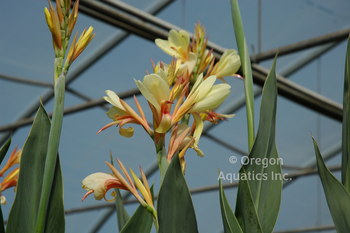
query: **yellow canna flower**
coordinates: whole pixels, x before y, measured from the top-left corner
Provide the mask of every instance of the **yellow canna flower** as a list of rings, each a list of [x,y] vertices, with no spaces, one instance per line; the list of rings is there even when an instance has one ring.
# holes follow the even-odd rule
[[[222,79],[225,83],[225,81],[222,77],[230,76],[235,74],[238,70],[240,68],[241,64],[240,58],[236,50],[232,49],[225,51],[224,53],[214,67],[210,72],[207,72],[211,75],[216,75],[218,79]]]
[[[134,129],[130,126],[127,130],[121,127],[128,123],[133,123],[142,125],[143,127],[150,136],[153,137],[153,131],[149,126],[143,111],[135,96],[134,95],[134,100],[141,115],[141,117],[125,102],[119,98],[117,94],[112,91],[108,90],[106,92],[108,96],[105,96],[104,99],[108,102],[113,105],[107,113],[108,117],[114,121],[104,126],[104,127],[99,130],[97,134],[106,129],[114,125],[119,125],[120,129],[119,130],[120,135],[127,137],[133,137]]]
[[[195,56],[196,58],[196,55],[190,51],[190,38],[187,32],[181,29],[178,33],[176,30],[172,29],[169,33],[168,40],[156,39],[155,41],[156,45],[166,53],[179,59],[184,63],[189,60]]]
[[[228,84],[218,84],[214,85],[216,80],[216,76],[211,76],[203,81],[203,74],[200,74],[197,79],[190,93],[187,97],[183,104],[173,113],[172,120],[172,125],[176,124],[186,113],[205,112],[215,108],[222,104],[225,98],[229,95],[231,86]]]

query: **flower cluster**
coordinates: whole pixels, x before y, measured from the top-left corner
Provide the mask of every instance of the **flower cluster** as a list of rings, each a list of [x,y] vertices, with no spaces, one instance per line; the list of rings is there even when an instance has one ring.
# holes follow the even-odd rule
[[[134,130],[132,127],[126,129],[122,128],[125,124],[130,123],[140,124],[155,142],[158,152],[164,145],[165,134],[172,129],[172,136],[167,158],[169,162],[176,151],[183,150],[179,157],[183,160],[184,148],[190,147],[196,150],[198,156],[203,156],[203,152],[198,147],[198,142],[203,129],[203,122],[207,120],[214,123],[225,118],[233,117],[233,114],[229,115],[218,114],[214,112],[217,107],[221,105],[224,100],[230,93],[230,85],[226,84],[223,77],[235,74],[239,68],[241,63],[236,51],[231,49],[226,51],[218,62],[214,66],[214,57],[211,51],[206,50],[208,38],[205,39],[205,28],[199,24],[196,26],[195,35],[192,39],[192,47],[190,43],[190,37],[186,31],[182,31],[178,32],[174,30],[170,30],[168,40],[155,39],[155,42],[161,49],[173,57],[172,62],[168,65],[161,62],[156,65],[152,62],[154,73],[148,74],[141,80],[135,80],[136,85],[142,94],[147,100],[153,114],[153,130],[147,121],[142,109],[135,96],[135,102],[140,115],[135,112],[131,107],[122,100],[111,90],[106,91],[107,95],[103,98],[112,105],[111,109],[106,113],[113,121],[102,128],[98,133],[114,125],[120,126],[119,132],[122,136],[129,137],[133,136]],[[188,119],[191,114],[194,118],[192,127],[188,126]],[[185,118],[187,123],[178,127],[173,127],[184,121]],[[224,81],[224,83],[214,84],[218,78]]]
[[[133,127],[123,128],[127,123],[140,124],[154,141],[159,165],[161,170],[161,163],[159,154],[166,156],[166,161],[170,163],[175,154],[178,152],[183,173],[186,166],[184,156],[188,148],[194,149],[200,157],[204,157],[203,151],[197,146],[202,133],[204,121],[217,122],[234,116],[233,114],[223,115],[215,112],[229,94],[231,86],[224,81],[223,77],[235,74],[241,65],[239,57],[235,50],[227,50],[215,65],[212,51],[206,50],[208,38],[205,38],[205,29],[199,23],[195,30],[191,45],[189,34],[185,31],[170,30],[168,40],[157,39],[155,43],[164,51],[173,57],[172,61],[168,64],[160,62],[156,65],[152,62],[153,73],[149,73],[141,80],[134,79],[137,86],[141,93],[147,100],[153,116],[152,124],[147,121],[143,109],[134,95],[134,100],[137,107],[138,113],[134,110],[113,91],[107,89],[104,99],[112,105],[107,114],[113,121],[101,128],[100,132],[112,126],[119,126],[119,134],[125,137],[132,137],[134,133]],[[114,174],[96,173],[91,175],[82,180],[83,188],[88,191],[83,198],[93,193],[96,199],[100,200],[105,197],[106,192],[112,188],[124,189],[130,191],[143,206],[156,217],[154,207],[145,175],[141,169],[143,185],[130,168],[133,178],[137,187],[143,196],[143,198],[139,195],[131,179],[123,165],[117,160],[128,181],[111,165],[107,163]],[[171,135],[167,152],[165,148],[165,134],[170,131]],[[221,79],[223,83],[216,84],[216,79]]]
[[[5,196],[2,195],[2,192],[7,189],[12,187],[16,187],[17,185],[19,173],[19,167],[18,167],[14,169],[13,169],[4,179],[1,184],[1,191],[0,195],[1,200],[1,204],[6,204],[6,200]],[[22,151],[21,149],[17,150],[17,146],[14,151],[12,153],[5,166],[0,172],[0,176],[4,177],[3,176],[5,172],[15,165],[20,163],[21,155],[22,155]]]
[[[69,42],[71,36],[77,19],[78,14],[78,10],[79,0],[75,1],[72,11],[70,13],[71,4],[71,0],[56,0],[56,11],[49,0],[49,9],[45,8],[45,16],[47,24],[52,35],[52,40],[56,58],[64,58]],[[72,63],[84,50],[91,41],[96,34],[92,34],[93,28],[91,27],[87,30],[85,29],[77,41],[76,41],[78,33],[77,31],[76,33],[68,53],[64,66],[64,70],[67,71]],[[61,65],[63,65],[63,60]]]

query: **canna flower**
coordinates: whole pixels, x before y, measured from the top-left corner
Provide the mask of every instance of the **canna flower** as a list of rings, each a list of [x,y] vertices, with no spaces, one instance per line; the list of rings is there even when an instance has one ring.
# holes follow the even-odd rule
[[[209,77],[203,81],[203,74],[200,74],[197,79],[191,91],[184,102],[179,109],[175,108],[172,118],[172,122],[171,125],[173,125],[180,121],[185,114],[188,113],[205,112],[215,108],[222,104],[223,100],[229,95],[231,86],[228,84],[218,84],[214,85],[216,78],[214,75]]]
[[[128,123],[133,123],[142,125],[143,127],[150,136],[153,137],[153,131],[148,124],[143,111],[137,100],[134,95],[134,100],[141,115],[141,117],[125,102],[119,98],[117,94],[112,91],[108,90],[106,92],[108,96],[105,96],[104,99],[108,102],[113,105],[107,113],[108,117],[114,121],[110,123],[99,130],[97,134],[106,129],[114,125],[119,125],[119,132],[121,136],[128,137],[133,137],[134,129],[130,126],[127,130],[121,127]]]
[[[210,75],[215,75],[220,79],[225,82],[225,81],[222,77],[234,75],[238,70],[240,68],[241,64],[240,58],[236,50],[232,49],[231,49],[224,52],[220,59],[216,64],[213,69],[209,68],[210,72],[209,70]]]
[[[157,216],[154,206],[153,201],[150,189],[148,184],[147,179],[141,167],[140,166],[141,175],[143,183],[141,181],[135,174],[135,173],[130,169],[134,182],[132,180],[121,161],[117,159],[119,165],[126,179],[124,177],[114,166],[107,162],[106,163],[111,170],[112,170],[113,174],[108,174],[99,172],[90,175],[85,178],[82,182],[82,188],[86,189],[88,192],[83,196],[82,201],[93,192],[96,200],[101,200],[103,197],[106,201],[110,202],[114,200],[117,194],[113,191],[112,193],[113,199],[108,201],[105,197],[106,194],[110,189],[115,188],[126,190],[131,192],[140,203],[142,205],[151,213],[156,220]],[[136,186],[142,195],[142,196],[137,192]]]
[[[190,51],[190,38],[187,32],[181,29],[178,33],[176,30],[172,29],[169,33],[168,40],[156,39],[155,41],[156,45],[166,53],[179,59],[184,63],[187,61],[196,61],[196,55]]]

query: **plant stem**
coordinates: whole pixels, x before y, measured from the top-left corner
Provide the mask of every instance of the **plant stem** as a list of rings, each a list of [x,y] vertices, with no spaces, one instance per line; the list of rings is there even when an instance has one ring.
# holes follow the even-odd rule
[[[49,137],[45,166],[43,180],[42,188],[39,206],[37,219],[36,230],[35,232],[40,233],[45,231],[45,226],[46,218],[48,207],[52,186],[54,176],[55,172],[56,163],[61,131],[62,125],[63,114],[65,93],[65,82],[66,74],[63,72],[57,79],[55,82],[55,100],[52,120]]]
[[[235,34],[238,49],[241,61],[244,80],[246,100],[247,121],[248,131],[248,143],[249,151],[251,150],[255,138],[254,123],[254,101],[253,84],[251,64],[250,58],[245,38],[238,2],[237,0],[231,0],[232,17]]]

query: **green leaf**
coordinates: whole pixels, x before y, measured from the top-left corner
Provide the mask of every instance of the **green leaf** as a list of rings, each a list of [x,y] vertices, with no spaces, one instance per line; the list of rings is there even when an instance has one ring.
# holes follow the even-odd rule
[[[1,148],[0,151],[0,164],[1,164],[3,160],[6,155],[11,143],[11,137],[10,137]]]
[[[249,154],[249,158],[245,162],[244,168],[245,172],[241,170],[240,175],[247,176],[247,180],[251,194],[259,219],[261,226],[263,232],[272,232],[276,223],[280,207],[283,179],[281,168],[281,162],[279,158],[275,142],[276,106],[277,108],[277,86],[275,69],[276,57],[264,85],[260,109],[259,127],[257,133],[252,149]],[[243,210],[236,208],[237,217],[244,214],[238,212]],[[242,196],[238,195],[237,202],[241,202],[243,201],[238,199]],[[242,192],[248,192],[245,188]],[[244,209],[244,205],[240,206]]]
[[[152,227],[153,223],[153,218],[151,214],[141,205],[139,205],[139,206],[135,212],[127,223],[121,231],[121,233],[147,233],[151,232]]]
[[[231,0],[231,5],[232,17],[235,35],[238,49],[241,61],[245,87],[246,103],[247,118],[248,130],[248,139],[249,151],[251,150],[254,140],[255,136],[254,125],[254,99],[253,82],[251,64],[249,53],[247,46],[246,40],[244,34],[243,26],[240,13],[239,6],[237,0]]]
[[[343,118],[342,139],[342,182],[346,189],[350,192],[350,142],[349,144],[350,136],[350,81],[350,39],[349,37],[348,41],[346,57],[345,72],[344,79],[344,83],[343,106]]]
[[[30,233],[35,232],[39,202],[41,194],[43,178],[43,174],[45,163],[50,126],[50,120],[42,105],[40,106],[34,121],[30,132],[22,151],[22,155],[20,165],[20,170],[15,199],[9,217],[6,232],[11,233],[15,232],[22,233]],[[57,154],[57,160],[52,190],[49,201],[49,207],[47,214],[45,225],[45,232],[56,233],[54,232],[61,233],[65,231],[65,225],[63,199],[63,182],[59,157]]]
[[[322,156],[319,150],[317,143],[313,137],[312,137],[316,154],[318,171],[324,190],[327,201],[337,232],[350,232],[350,216],[349,212],[350,206],[350,197],[349,193],[345,188],[338,180],[329,170],[326,166]]]
[[[240,225],[237,220],[235,215],[234,215],[230,206],[227,200],[222,186],[222,181],[220,177],[219,184],[220,203],[221,209],[222,217],[224,229],[224,233],[243,233],[242,229],[241,229]]]
[[[255,207],[253,199],[247,178],[241,178],[243,177],[247,177],[247,174],[243,166],[239,173],[240,177],[237,196],[236,212],[236,216],[239,223],[244,232],[248,233],[252,232],[257,233],[262,233],[263,231],[259,219],[257,210]]]
[[[1,164],[5,156],[6,155],[11,143],[11,137],[10,137],[1,148],[0,151],[0,164]],[[4,233],[5,231],[5,227],[3,217],[1,206],[0,204],[0,233]]]
[[[179,157],[178,153],[176,153],[166,172],[164,179],[159,192],[157,209],[159,225],[159,233],[175,233],[179,232],[184,233],[193,233],[198,232],[196,218],[194,209],[190,193],[185,179],[181,169]]]

